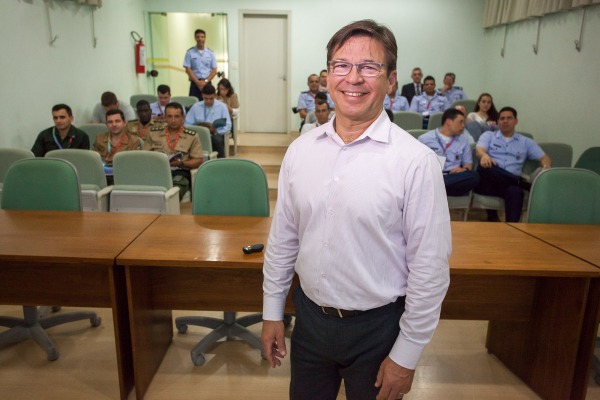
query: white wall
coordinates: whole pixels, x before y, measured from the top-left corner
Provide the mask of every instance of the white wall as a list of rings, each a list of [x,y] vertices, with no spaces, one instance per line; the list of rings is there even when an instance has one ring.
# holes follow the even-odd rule
[[[53,46],[49,45],[49,29],[43,0],[3,1],[0,16],[0,48],[1,52],[0,83],[5,100],[0,110],[0,147],[31,148],[35,138],[42,129],[52,125],[51,108],[55,103],[66,103],[72,107],[76,124],[83,124],[89,119],[93,106],[99,102],[101,93],[107,90],[114,91],[121,100],[128,102],[131,94],[141,92],[146,86],[145,78],[137,78],[134,69],[133,41],[130,36],[132,29],[144,36],[143,0],[105,0],[103,7],[95,11],[96,49],[92,44],[91,11],[90,6],[80,6],[72,1],[54,0],[51,4],[50,17],[54,34],[59,36]]]
[[[574,150],[574,162],[587,147],[600,146],[600,131],[598,117],[600,107],[597,99],[600,95],[600,14],[600,6],[593,6],[586,9],[584,33],[581,52],[575,50],[574,40],[579,38],[581,15],[581,10],[550,15],[542,19],[538,55],[534,54],[532,46],[536,42],[537,30],[537,20],[524,21],[508,27],[504,59],[500,56],[504,35],[504,27],[491,29],[485,33],[485,51],[482,58],[485,75],[486,90],[493,94],[496,107],[510,105],[517,109],[519,120],[518,129],[532,133],[538,142],[553,141],[572,143]]]

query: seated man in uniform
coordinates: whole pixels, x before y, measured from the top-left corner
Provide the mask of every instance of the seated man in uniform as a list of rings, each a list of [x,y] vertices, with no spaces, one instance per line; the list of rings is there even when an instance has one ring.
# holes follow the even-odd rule
[[[90,121],[92,123],[106,123],[106,112],[110,110],[118,109],[122,111],[124,115],[125,121],[129,121],[135,119],[135,114],[133,108],[127,103],[119,101],[114,93],[107,91],[102,94],[100,103],[96,104],[92,112],[92,117]]]
[[[106,112],[106,124],[108,131],[97,136],[93,146],[94,150],[99,153],[105,166],[105,170],[107,174],[107,182],[109,185],[113,184],[112,168],[112,161],[116,153],[124,151],[137,150],[142,150],[142,142],[139,137],[131,135],[126,128],[126,123],[124,115],[122,111],[118,109],[114,109]]]
[[[138,136],[144,140],[152,127],[158,126],[164,129],[165,123],[163,122],[155,121],[152,117],[151,107],[148,101],[144,100],[139,100],[136,105],[136,111],[138,118],[127,123],[127,130],[132,134]]]
[[[390,88],[384,99],[383,106],[385,110],[389,110],[393,113],[403,111],[409,111],[410,106],[407,99],[399,94],[397,80]]]
[[[158,101],[150,104],[150,106],[152,113],[152,118],[156,121],[164,121],[164,117],[165,109],[166,105],[171,102],[171,97],[170,86],[162,84],[157,87],[157,93]],[[184,118],[185,116],[185,107],[184,109]]]
[[[462,196],[467,194],[479,184],[479,175],[473,170],[472,157],[472,150],[467,138],[462,135],[464,128],[465,117],[464,113],[456,109],[452,108],[445,111],[442,116],[442,127],[430,131],[418,137],[418,140],[429,147],[439,156],[445,158],[443,169],[445,187],[448,196]]]
[[[519,222],[522,210],[524,197],[524,190],[529,190],[531,185],[523,180],[520,175],[524,164],[527,159],[534,159],[539,160],[542,168],[551,168],[551,159],[533,140],[516,132],[515,128],[518,122],[516,109],[509,107],[504,107],[499,111],[498,131],[486,131],[480,137],[476,146],[476,155],[480,160],[478,170],[481,180],[480,185],[475,189],[476,193],[486,195],[502,197],[505,202],[505,212],[506,222]],[[488,216],[488,221],[499,221],[496,210],[487,210]]]
[[[50,150],[73,148],[86,149],[90,149],[89,139],[86,133],[72,125],[74,119],[71,108],[65,104],[58,104],[52,107],[52,114],[54,126],[46,129],[40,132],[31,150],[36,157],[42,157]]]
[[[446,98],[435,91],[435,79],[431,76],[427,76],[424,80],[423,88],[424,92],[420,95],[414,97],[411,102],[410,111],[417,112],[421,114],[423,118],[423,129],[426,129],[431,114],[437,112],[442,112],[449,108],[449,104]]]
[[[442,89],[439,90],[440,94],[444,96],[447,100],[450,106],[455,100],[468,99],[464,92],[462,88],[458,86],[454,86],[455,80],[456,77],[454,73],[450,72],[445,74],[443,82],[444,85]]]
[[[203,153],[201,144],[198,136],[195,131],[184,128],[184,124],[183,107],[178,103],[169,103],[165,108],[166,128],[156,126],[151,128],[149,134],[144,143],[144,150],[157,151],[167,154],[170,158],[170,163],[172,171],[173,185],[179,187],[179,195],[180,201],[191,186],[191,175],[190,170],[198,168],[202,164]]]
[[[211,137],[211,141],[213,148],[218,154],[218,158],[225,158],[225,147],[224,135],[231,131],[232,124],[229,112],[227,106],[220,101],[216,100],[216,89],[209,83],[203,87],[202,91],[203,101],[194,104],[185,118],[185,125],[197,125],[204,126],[210,129]],[[219,120],[222,123],[224,119],[224,124],[215,127],[213,123]]]
[[[304,124],[302,128],[300,133],[302,134],[314,128],[324,124],[328,122],[330,117],[331,109],[326,99],[321,99],[317,98],[315,104],[315,109],[316,123],[308,123]]]

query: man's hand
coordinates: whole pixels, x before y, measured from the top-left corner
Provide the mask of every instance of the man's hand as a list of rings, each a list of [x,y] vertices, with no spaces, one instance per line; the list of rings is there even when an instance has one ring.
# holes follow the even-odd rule
[[[207,83],[203,80],[197,80],[195,83],[198,88],[198,89],[202,90],[203,88],[206,84]]]
[[[401,399],[403,395],[409,392],[411,388],[415,371],[410,369],[405,368],[397,364],[388,356],[382,363],[379,369],[375,386],[380,388],[379,394],[377,395],[376,400],[392,400]]]
[[[496,163],[488,154],[484,154],[481,158],[480,161],[480,165],[484,168],[490,168],[495,165],[496,165]]]
[[[462,172],[467,171],[467,169],[462,167],[457,167],[449,171],[449,173],[458,173]]]
[[[285,341],[284,326],[283,321],[269,321],[263,320],[262,332],[261,339],[266,360],[270,363],[271,367],[281,366],[281,361],[287,354]]]

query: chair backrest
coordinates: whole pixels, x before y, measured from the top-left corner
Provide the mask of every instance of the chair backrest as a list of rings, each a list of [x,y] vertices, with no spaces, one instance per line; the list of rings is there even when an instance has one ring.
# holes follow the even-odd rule
[[[80,188],[76,169],[72,164],[65,160],[49,158],[33,158],[16,161],[9,169],[5,178],[1,205],[3,209],[77,211],[81,211]]]
[[[57,158],[66,160],[73,164],[77,170],[79,181],[81,185],[93,185],[97,187],[96,190],[99,190],[107,186],[107,182],[101,157],[97,152],[83,149],[60,149],[47,152],[45,156],[47,158]]]
[[[432,130],[440,127],[443,113],[439,112],[435,112],[435,113],[430,114],[427,128],[428,130]]]
[[[210,134],[210,130],[206,127],[202,126],[190,125],[186,125],[185,128],[195,131],[198,135],[202,146],[203,151],[208,152],[209,154],[213,151],[211,139]]]
[[[582,168],[590,170],[600,174],[600,147],[591,147],[584,151],[575,164],[575,168]]]
[[[477,101],[473,99],[460,99],[453,101],[453,102],[451,106],[454,108],[459,105],[460,105],[464,107],[467,114],[474,112],[475,107]]]
[[[488,126],[484,127],[477,122],[473,121],[469,121],[465,122],[465,127],[469,132],[473,138],[476,144],[483,132],[487,130]]]
[[[531,139],[535,139],[534,138],[533,134],[525,132],[518,131],[518,133]]]
[[[570,168],[572,165],[573,153],[573,149],[571,145],[564,143],[547,142],[543,143],[537,143],[552,160],[552,167],[557,167]]]
[[[195,179],[192,210],[193,215],[259,216],[269,216],[269,206],[268,183],[263,169],[253,161],[241,159],[218,159],[205,162],[199,168]]]
[[[402,111],[393,113],[394,118],[393,122],[400,127],[405,130],[416,129],[422,129],[423,123],[422,117],[420,113],[407,111]]]
[[[411,129],[406,131],[409,133],[416,139],[423,134],[427,132],[429,132],[425,129]]]
[[[0,182],[3,182],[7,171],[14,162],[23,159],[34,158],[34,154],[30,150],[11,148],[0,148]]]
[[[187,110],[189,110],[193,105],[199,101],[197,97],[193,96],[172,96],[171,98],[171,102],[175,102],[180,104]]]
[[[533,183],[530,194],[528,210],[528,222],[533,223],[589,224],[600,224],[600,175],[588,170],[573,168],[552,168],[539,173]]]
[[[150,94],[135,94],[137,95],[132,95],[130,98],[130,104],[135,110],[138,101],[143,100],[145,100],[151,103],[158,101],[158,99],[156,95]]]
[[[99,123],[97,124],[85,124],[78,127],[80,129],[85,132],[88,136],[89,137],[90,149],[93,149],[93,145],[95,141],[96,136],[101,133],[107,132],[108,130],[105,124],[101,124]]]
[[[170,165],[166,154],[160,152],[139,150],[141,151],[126,151],[116,153],[113,159],[113,167],[115,190],[121,185],[146,187],[150,187],[154,186],[163,188],[167,190],[173,187]]]

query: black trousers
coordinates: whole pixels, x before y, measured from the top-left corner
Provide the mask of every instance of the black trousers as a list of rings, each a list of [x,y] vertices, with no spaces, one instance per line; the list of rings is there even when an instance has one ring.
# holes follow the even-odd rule
[[[192,80],[190,83],[189,96],[193,96],[197,97],[201,102],[203,99],[203,97],[201,91]]]
[[[459,173],[446,174],[443,176],[446,189],[447,196],[461,196],[465,195],[472,190],[479,184],[480,180],[478,173],[474,171],[467,170]]]
[[[191,186],[191,172],[188,170],[176,170],[172,171],[171,170],[173,182],[173,186],[179,187],[179,200],[181,201],[186,192],[190,190]]]
[[[225,146],[224,135],[223,135],[216,133],[215,134],[211,134],[211,140],[212,146],[214,151],[217,151],[218,155],[217,157],[220,158],[225,158]]]
[[[506,222],[519,222],[521,216],[524,198],[524,189],[528,189],[530,185],[522,181],[521,177],[514,175],[503,169],[497,166],[486,168],[479,166],[477,170],[481,178],[479,186],[475,190],[476,193],[486,195],[502,197],[505,202],[505,210]]]
[[[310,300],[299,287],[293,294],[296,310],[295,326],[291,339],[291,369],[290,400],[336,400],[342,380],[344,381],[347,400],[360,400],[375,399],[380,390],[374,386],[380,365],[388,355],[399,334],[399,320],[404,310],[404,297],[399,298],[395,303],[364,312],[359,315],[341,319],[337,316],[325,314],[320,307]]]

